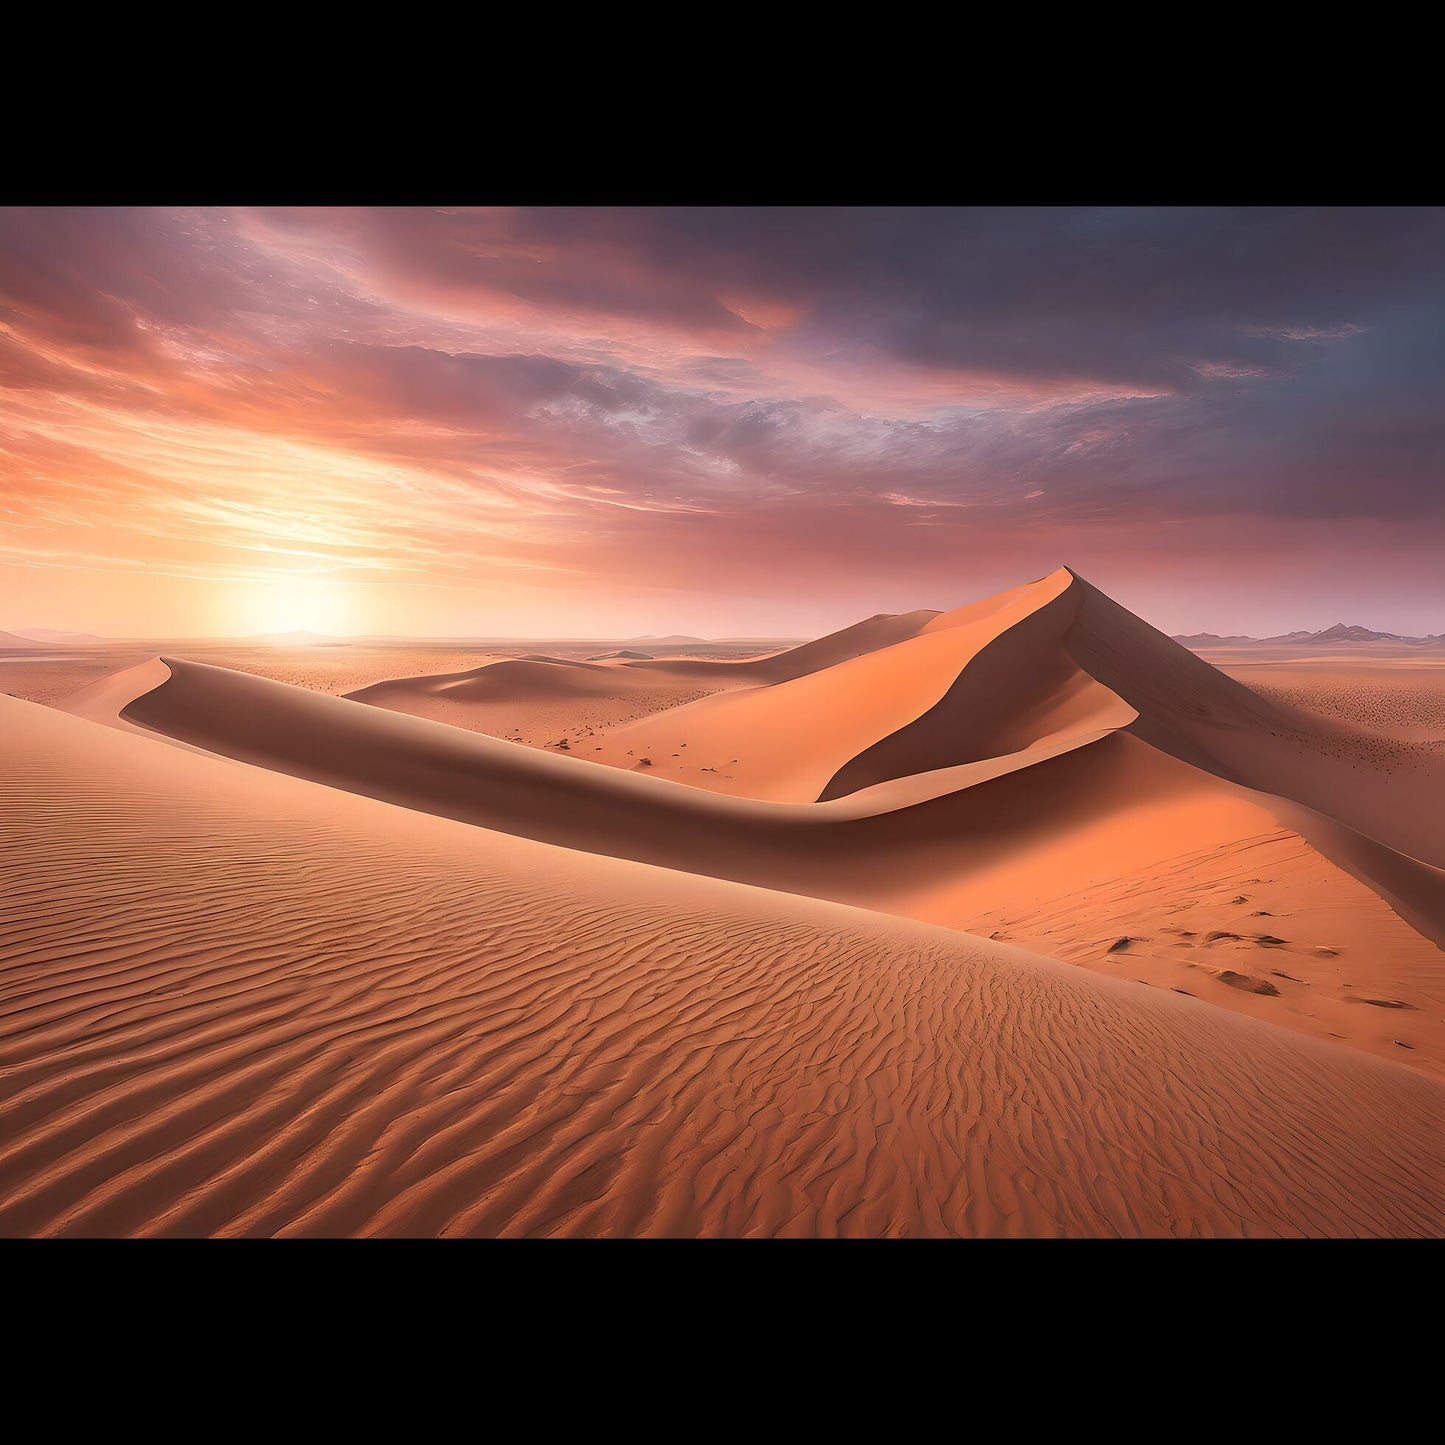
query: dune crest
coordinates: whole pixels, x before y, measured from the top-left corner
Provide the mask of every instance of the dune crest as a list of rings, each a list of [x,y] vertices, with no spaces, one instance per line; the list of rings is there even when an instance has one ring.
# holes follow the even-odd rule
[[[1063,638],[1064,647],[1083,670],[1124,699],[1140,713],[1130,730],[1157,748],[1216,775],[1299,803],[1399,852],[1438,868],[1445,866],[1445,759],[1440,749],[1378,746],[1378,739],[1359,730],[1263,698],[1118,605],[1072,572],[1080,603],[1076,619]]]

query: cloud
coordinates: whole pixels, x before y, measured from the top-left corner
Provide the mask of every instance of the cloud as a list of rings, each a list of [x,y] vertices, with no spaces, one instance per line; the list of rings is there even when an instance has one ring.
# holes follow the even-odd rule
[[[527,575],[540,587],[838,588],[860,569],[945,579],[964,562],[1072,554],[1121,540],[1180,550],[1215,523],[1282,536],[1290,524],[1332,524],[1342,554],[1357,523],[1409,531],[1438,524],[1444,511],[1445,214],[1437,209],[541,209],[101,210],[0,209],[0,472],[5,494],[1,556],[164,567],[192,579],[295,573],[449,589]]]

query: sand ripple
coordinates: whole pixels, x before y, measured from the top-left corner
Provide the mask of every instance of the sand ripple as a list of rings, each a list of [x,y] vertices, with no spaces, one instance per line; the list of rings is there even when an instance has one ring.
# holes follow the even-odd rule
[[[1445,1228],[1445,1090],[1415,1072],[1335,1049],[1177,995],[1109,979],[934,927],[516,839],[215,760],[1,698],[0,863],[7,884],[0,926],[0,1231],[7,1235],[1433,1235]]]

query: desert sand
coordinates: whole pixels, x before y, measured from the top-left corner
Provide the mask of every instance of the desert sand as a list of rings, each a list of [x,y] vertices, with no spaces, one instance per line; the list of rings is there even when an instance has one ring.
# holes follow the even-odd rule
[[[1310,709],[1307,689],[1243,685],[1064,570],[959,610],[876,617],[816,643],[755,656],[448,656],[438,671],[374,675],[383,657],[324,662],[325,687],[184,655],[114,658],[61,706],[1,697],[0,832],[11,902],[0,935],[0,1095],[13,1126],[0,1152],[0,1234],[1437,1235],[1445,1219],[1445,756],[1426,718],[1387,729],[1342,707]]]
[[[1382,649],[1357,649],[1355,655],[1300,658],[1296,655],[1267,658],[1232,652],[1222,654],[1201,650],[1200,656],[1268,699],[1344,722],[1356,730],[1372,731],[1398,742],[1423,743],[1445,751],[1445,656],[1381,655]]]

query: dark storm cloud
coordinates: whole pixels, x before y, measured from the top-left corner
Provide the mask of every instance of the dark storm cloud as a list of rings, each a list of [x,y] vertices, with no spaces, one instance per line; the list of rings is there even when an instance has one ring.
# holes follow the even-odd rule
[[[1155,384],[1192,385],[1196,361],[1292,364],[1296,345],[1279,332],[1359,325],[1423,303],[1438,310],[1444,299],[1445,210],[1429,209],[1116,209],[685,208],[669,210],[550,210],[522,212],[514,219],[517,241],[629,249],[652,271],[691,278],[700,289],[742,289],[810,304],[815,325],[863,330],[898,354],[933,364]]]

